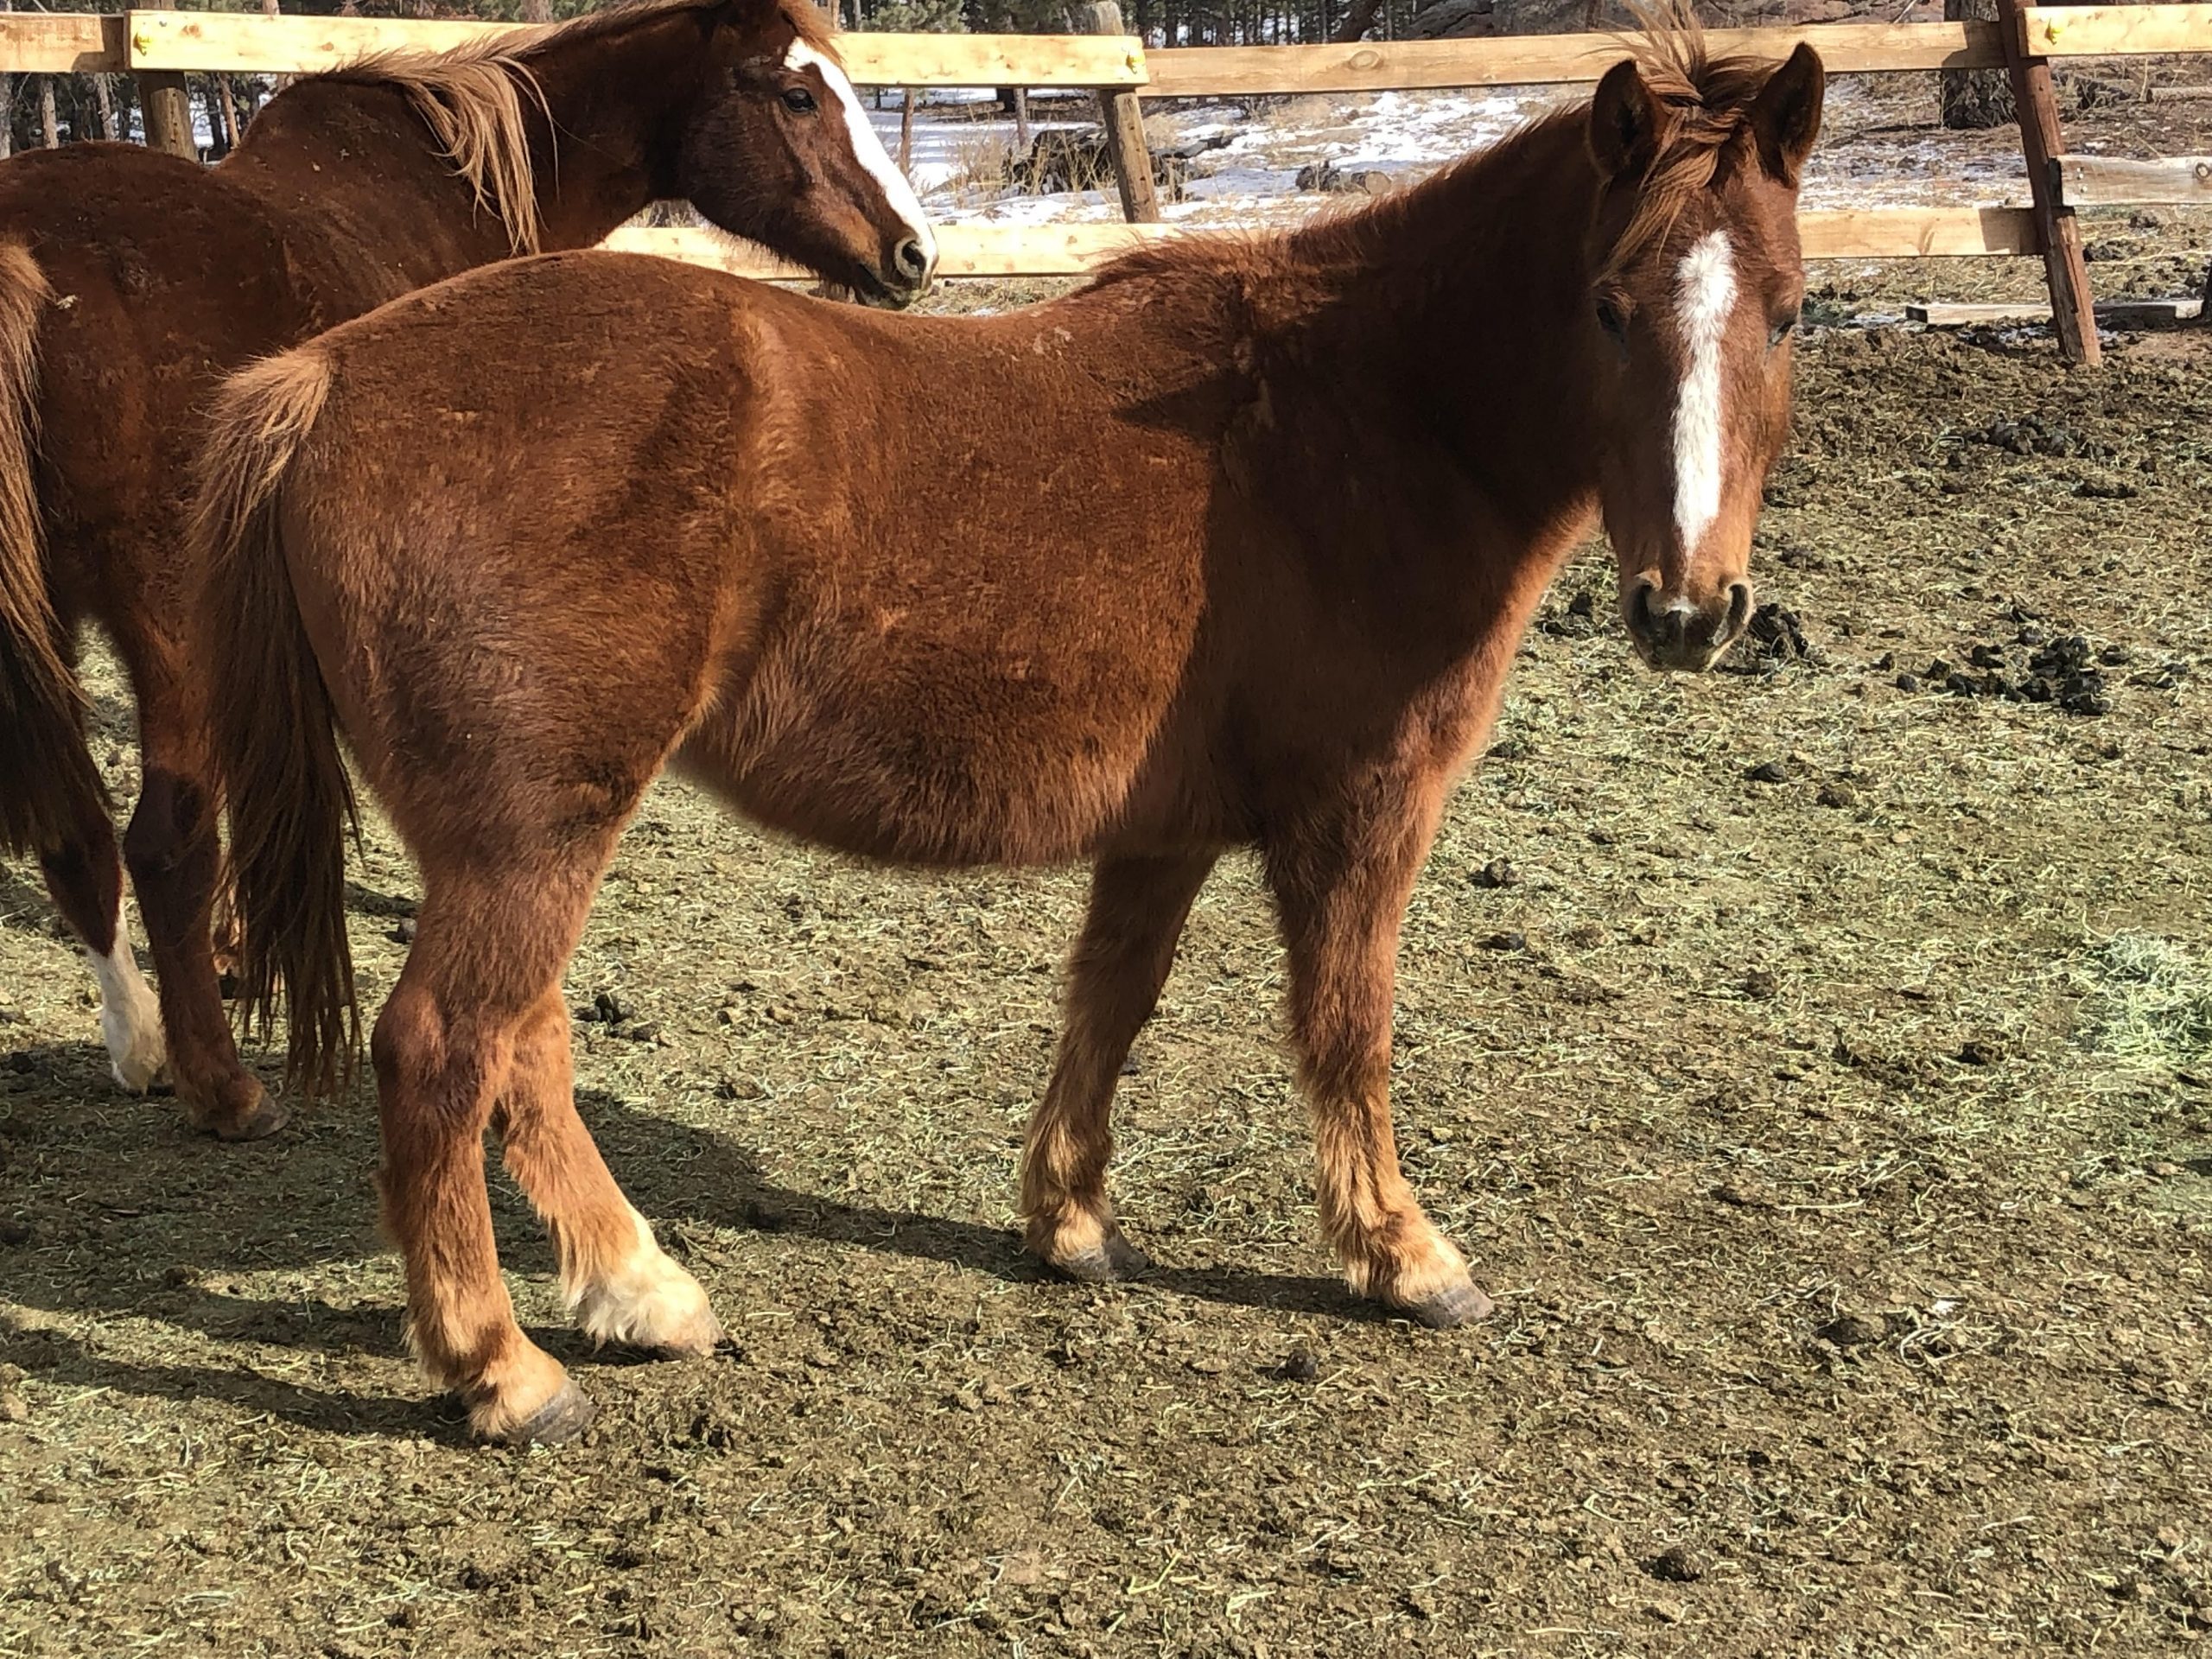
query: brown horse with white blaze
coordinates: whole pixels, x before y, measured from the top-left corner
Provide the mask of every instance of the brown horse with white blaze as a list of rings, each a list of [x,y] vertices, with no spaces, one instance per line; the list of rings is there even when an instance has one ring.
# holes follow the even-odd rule
[[[191,582],[181,567],[191,454],[201,404],[219,373],[440,278],[524,251],[590,245],[656,198],[689,197],[708,218],[885,304],[904,303],[930,281],[935,245],[915,199],[869,126],[810,4],[796,0],[650,0],[568,25],[439,55],[392,54],[294,83],[261,111],[239,148],[213,170],[128,144],[86,143],[0,162],[0,850],[34,854],[102,982],[103,1022],[118,1082],[143,1090],[166,1064],[193,1122],[229,1139],[268,1134],[283,1116],[239,1062],[223,1011],[207,931],[217,855],[200,696],[229,654],[195,655],[186,636]],[[104,627],[126,664],[139,709],[144,785],[124,843],[159,978],[159,1008],[137,966],[121,914],[123,868],[101,782],[86,744],[73,643],[86,619]]]
[[[194,526],[209,626],[245,644],[217,721],[253,1001],[290,997],[295,1068],[327,1084],[346,1043],[340,728],[423,876],[416,942],[374,1033],[387,1222],[405,1257],[414,1343],[487,1437],[558,1438],[588,1409],[574,1382],[517,1328],[496,1261],[481,1160],[486,1124],[557,1240],[565,1287],[593,1334],[696,1351],[717,1331],[700,1287],[660,1252],[603,1165],[573,1105],[562,973],[623,825],[658,771],[671,763],[766,826],[867,856],[924,866],[1092,861],[1058,1058],[1028,1134],[1020,1201],[1033,1251],[1077,1278],[1116,1278],[1142,1265],[1108,1201],[1109,1108],[1122,1060],[1154,1005],[1191,903],[1224,849],[1258,849],[1288,952],[1291,1029],[1318,1130],[1319,1214],[1354,1288],[1440,1326],[1489,1306],[1400,1173],[1388,1101],[1395,941],[1452,779],[1484,742],[1523,627],[1558,563],[1602,513],[1637,647],[1657,665],[1705,667],[1741,628],[1761,480],[1783,442],[1800,272],[1796,181],[1819,122],[1823,73],[1807,48],[1778,68],[1707,60],[1694,37],[1662,33],[1604,78],[1595,98],[1359,214],[1270,238],[1188,239],[1128,256],[1067,299],[988,319],[880,318],[677,265],[588,255],[520,262],[404,300],[233,378],[219,401]]]

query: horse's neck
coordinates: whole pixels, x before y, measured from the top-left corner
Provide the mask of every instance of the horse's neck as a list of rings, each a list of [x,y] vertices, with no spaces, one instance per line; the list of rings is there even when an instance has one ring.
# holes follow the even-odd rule
[[[1576,119],[1552,119],[1448,180],[1418,205],[1409,234],[1430,253],[1425,279],[1410,282],[1378,315],[1393,336],[1441,438],[1517,521],[1551,522],[1597,490],[1597,448],[1592,428],[1590,275],[1585,246],[1598,186]]]
[[[1438,740],[1455,756],[1481,728],[1485,686],[1495,686],[1541,594],[1595,508],[1597,486],[1583,245],[1595,189],[1578,135],[1549,124],[1512,142],[1520,151],[1460,169],[1351,224],[1290,239],[1280,268],[1255,273],[1236,300],[1251,310],[1251,408],[1229,428],[1227,468],[1326,605],[1385,641],[1404,684],[1432,686]]]
[[[677,6],[640,13],[633,22],[580,37],[572,30],[556,35],[526,58],[545,103],[543,110],[526,97],[543,247],[589,247],[650,203],[672,168],[682,115],[696,99],[707,56],[707,16],[699,7]]]
[[[1344,384],[1377,384],[1402,419],[1421,426],[1425,437],[1452,455],[1510,523],[1546,526],[1586,512],[1598,486],[1586,313],[1591,301],[1584,243],[1597,192],[1578,120],[1551,120],[1404,199],[1371,267],[1344,275],[1338,300],[1319,311],[1314,326],[1342,356]]]
[[[334,267],[317,288],[358,280],[397,293],[512,253],[508,228],[459,172],[404,90],[389,81],[319,77],[300,82],[270,103],[220,170],[227,177],[308,222],[312,239],[330,245]],[[542,100],[525,86],[520,90],[543,248],[590,246],[652,200],[655,152],[668,144],[676,114],[694,95],[702,60],[697,14],[686,7],[639,18],[633,27],[555,36],[526,55]]]

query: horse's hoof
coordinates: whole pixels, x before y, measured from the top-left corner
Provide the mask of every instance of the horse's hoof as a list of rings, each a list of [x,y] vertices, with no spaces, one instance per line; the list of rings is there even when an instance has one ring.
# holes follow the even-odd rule
[[[239,1143],[262,1140],[276,1134],[289,1123],[289,1109],[264,1095],[246,1113],[221,1119],[208,1126],[217,1138],[226,1142]]]
[[[111,1052],[111,1077],[118,1089],[127,1094],[143,1096],[169,1084],[169,1071],[165,1046],[160,1028],[157,1025],[133,1034],[126,1033],[122,1039],[125,1046],[122,1053]]]
[[[217,1100],[203,1109],[194,1104],[192,1114],[195,1126],[226,1142],[245,1142],[263,1139],[276,1133],[289,1122],[289,1109],[272,1098],[250,1078],[240,1090],[219,1089]],[[229,1101],[220,1097],[226,1094],[233,1096]]]
[[[727,1333],[709,1308],[688,1328],[651,1344],[645,1351],[661,1360],[674,1360],[702,1357],[714,1354],[728,1341]]]
[[[1109,1236],[1100,1245],[1052,1262],[1051,1265],[1063,1275],[1079,1283],[1103,1284],[1134,1280],[1146,1274],[1153,1265],[1147,1256],[1119,1232]]]
[[[529,1418],[508,1429],[486,1436],[495,1443],[510,1446],[557,1446],[574,1440],[590,1425],[596,1414],[596,1406],[571,1379],[549,1402]]]
[[[1402,1306],[1400,1311],[1423,1325],[1433,1329],[1448,1329],[1487,1319],[1495,1311],[1493,1300],[1471,1282],[1464,1281],[1440,1289],[1418,1301]]]

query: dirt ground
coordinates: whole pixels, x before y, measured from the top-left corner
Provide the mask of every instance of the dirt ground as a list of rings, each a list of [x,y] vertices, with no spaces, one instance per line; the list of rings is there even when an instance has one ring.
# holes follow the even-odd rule
[[[365,1097],[306,1115],[273,1143],[225,1147],[108,1085],[86,976],[24,868],[0,874],[0,1654],[53,1656],[942,1655],[2164,1653],[2211,1629],[2212,860],[2212,334],[2120,341],[2102,374],[2066,373],[2038,341],[1831,329],[1802,349],[1798,442],[1772,486],[1755,572],[1780,618],[1749,671],[1662,679],[1631,660],[1598,555],[1572,567],[1531,636],[1490,760],[1463,785],[1407,923],[1398,1007],[1399,1136],[1415,1183],[1500,1302],[1490,1324],[1435,1335],[1350,1302],[1317,1238],[1306,1128],[1279,1041],[1280,959],[1251,868],[1232,861],[1210,886],[1122,1094],[1118,1195],[1157,1272],[1110,1290],[1044,1281],[1018,1255],[1010,1211],[1020,1128],[1044,1081],[1077,874],[912,879],[766,841],[666,785],[631,834],[570,977],[584,1108],[620,1177],[712,1293],[737,1344],[714,1362],[658,1365],[589,1354],[561,1325],[547,1247],[514,1192],[498,1191],[503,1250],[524,1318],[603,1408],[582,1443],[527,1453],[473,1449],[399,1350],[399,1275],[372,1226],[373,1110]],[[411,874],[388,835],[356,861],[355,948],[372,1008],[397,973]],[[130,791],[128,707],[99,665],[101,755]]]

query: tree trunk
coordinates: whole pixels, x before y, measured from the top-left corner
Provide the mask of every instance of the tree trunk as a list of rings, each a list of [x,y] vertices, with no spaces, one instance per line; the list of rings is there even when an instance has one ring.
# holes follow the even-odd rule
[[[16,88],[16,78],[12,73],[0,73],[0,159],[5,159],[12,154],[13,142],[13,102]],[[0,15],[13,11],[13,0],[0,0]]]
[[[13,124],[13,102],[16,88],[16,77],[11,73],[0,73],[0,159],[5,159],[12,154]],[[13,11],[12,0],[0,0],[0,15]]]
[[[914,88],[903,88],[899,142],[899,165],[902,174],[912,175],[915,96]]]
[[[103,73],[94,73],[91,77],[99,118],[99,136],[105,140],[116,141],[120,136],[109,77]]]
[[[1351,43],[1362,39],[1373,24],[1383,0],[1351,0],[1340,23],[1328,38],[1334,43]]]
[[[242,130],[229,75],[224,73],[213,78],[221,111],[226,150],[236,149]]]
[[[523,22],[531,24],[547,24],[553,21],[550,0],[521,0],[520,17]]]
[[[53,75],[39,76],[40,96],[40,115],[44,143],[49,149],[58,149],[60,143]]]
[[[218,102],[213,78],[203,76],[198,88],[209,135],[208,156],[211,161],[217,161],[228,153],[229,143]]]
[[[1950,130],[1981,130],[2013,124],[2018,117],[2006,70],[2002,69],[1944,71],[1941,76],[1942,125]],[[1946,21],[1996,21],[1996,0],[1944,0],[1943,14]]]

